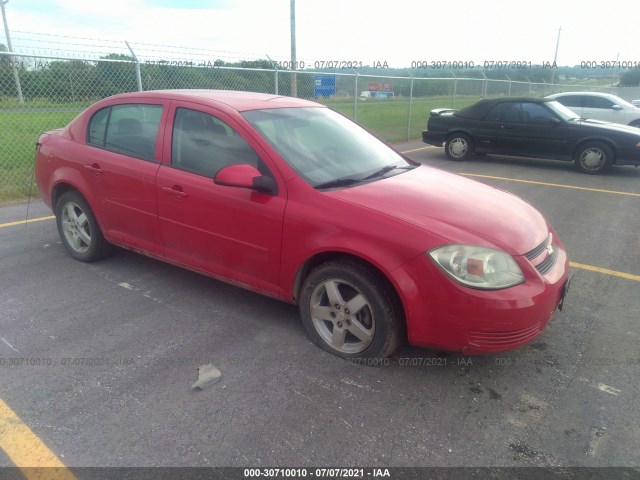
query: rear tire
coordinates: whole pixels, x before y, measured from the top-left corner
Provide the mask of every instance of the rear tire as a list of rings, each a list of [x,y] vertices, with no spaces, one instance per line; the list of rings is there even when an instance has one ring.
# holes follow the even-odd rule
[[[65,193],[58,199],[55,210],[57,226],[61,240],[67,251],[74,258],[83,262],[92,262],[100,259],[111,253],[112,247],[105,239],[99,227],[94,214],[89,205],[81,194],[76,191],[70,191]]]
[[[445,154],[450,160],[459,161],[463,161],[469,158],[473,153],[474,147],[472,139],[467,135],[463,133],[453,133],[447,140],[445,144]]]
[[[599,174],[607,170],[612,165],[614,158],[614,152],[609,146],[601,142],[588,142],[583,145],[581,145],[576,153],[574,161],[577,168],[580,171],[587,174]]]
[[[400,340],[402,316],[385,281],[378,272],[358,262],[332,260],[317,267],[305,278],[300,297],[300,311],[303,325],[310,340],[315,344],[328,352],[347,359],[383,359],[394,352]]]

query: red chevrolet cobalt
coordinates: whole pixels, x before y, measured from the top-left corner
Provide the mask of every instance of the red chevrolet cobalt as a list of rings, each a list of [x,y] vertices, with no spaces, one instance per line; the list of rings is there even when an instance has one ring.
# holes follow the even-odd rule
[[[563,301],[569,277],[567,254],[555,230],[535,208],[512,194],[436,169],[422,166],[396,152],[350,120],[316,103],[282,96],[242,92],[199,90],[174,90],[120,94],[95,103],[65,127],[39,136],[35,175],[43,199],[55,212],[60,237],[70,255],[85,263],[105,257],[115,244],[300,306],[303,325],[314,344],[344,358],[381,358],[389,355],[405,337],[410,344],[471,353],[502,351],[519,347],[537,337]]]

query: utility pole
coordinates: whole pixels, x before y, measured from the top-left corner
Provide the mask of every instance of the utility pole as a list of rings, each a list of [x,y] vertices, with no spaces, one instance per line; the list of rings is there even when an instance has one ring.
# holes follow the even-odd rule
[[[297,77],[295,72],[297,64],[296,63],[296,43],[295,20],[295,0],[290,0],[290,17],[291,39],[291,69],[294,71],[291,75],[291,97],[297,97]]]
[[[554,59],[554,65],[556,65],[557,56],[558,52],[560,37],[560,36],[562,28],[561,25],[558,29],[557,41],[555,50]],[[552,65],[553,70],[552,71],[552,78],[551,83],[553,89],[553,85],[555,82],[555,76],[557,68],[554,68]]]
[[[8,49],[9,53],[13,53],[12,42],[11,44],[10,34],[6,17],[5,5],[10,0],[0,0],[0,7],[2,14]],[[24,103],[24,100],[21,87],[18,71],[17,65],[12,56],[8,56],[12,65],[13,72],[17,90],[18,95],[19,103]]]

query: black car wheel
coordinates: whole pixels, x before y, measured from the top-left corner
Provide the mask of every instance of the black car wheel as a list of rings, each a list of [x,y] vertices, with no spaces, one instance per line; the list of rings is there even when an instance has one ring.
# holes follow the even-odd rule
[[[111,250],[111,245],[104,239],[91,208],[81,194],[76,191],[70,191],[63,194],[57,202],[55,211],[58,230],[63,244],[70,255],[83,262],[90,262],[95,261],[107,255]]]
[[[589,174],[598,174],[603,172],[609,168],[613,162],[614,154],[611,148],[606,144],[599,142],[589,142],[579,147],[575,157],[575,162],[576,166],[581,172]]]
[[[315,268],[307,277],[302,288],[300,298],[300,311],[303,325],[310,339],[319,347],[329,352],[344,358],[369,359],[382,359],[393,353],[398,344],[401,330],[398,310],[385,283],[375,271],[357,262],[329,261]]]
[[[445,153],[450,160],[459,161],[465,160],[471,156],[474,148],[472,139],[468,135],[461,133],[457,133],[451,135],[447,140],[445,144]]]

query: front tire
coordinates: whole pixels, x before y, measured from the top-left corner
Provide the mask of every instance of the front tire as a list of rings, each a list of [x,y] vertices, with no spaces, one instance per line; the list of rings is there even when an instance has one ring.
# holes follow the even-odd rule
[[[343,358],[359,358],[382,359],[394,352],[399,342],[401,316],[385,279],[369,267],[354,261],[329,261],[313,269],[304,281],[300,297],[300,310],[303,325],[311,341],[324,350]]]
[[[84,262],[91,262],[101,259],[111,251],[111,246],[104,238],[92,210],[82,195],[76,191],[69,191],[60,196],[56,204],[56,221],[60,237],[68,253],[77,260]]]
[[[599,142],[589,142],[579,147],[574,160],[578,170],[587,174],[598,174],[607,170],[613,162],[614,158],[613,150],[606,144]]]
[[[450,160],[461,161],[468,159],[473,153],[474,147],[472,139],[468,135],[461,133],[453,133],[447,140],[445,144],[445,153]]]

